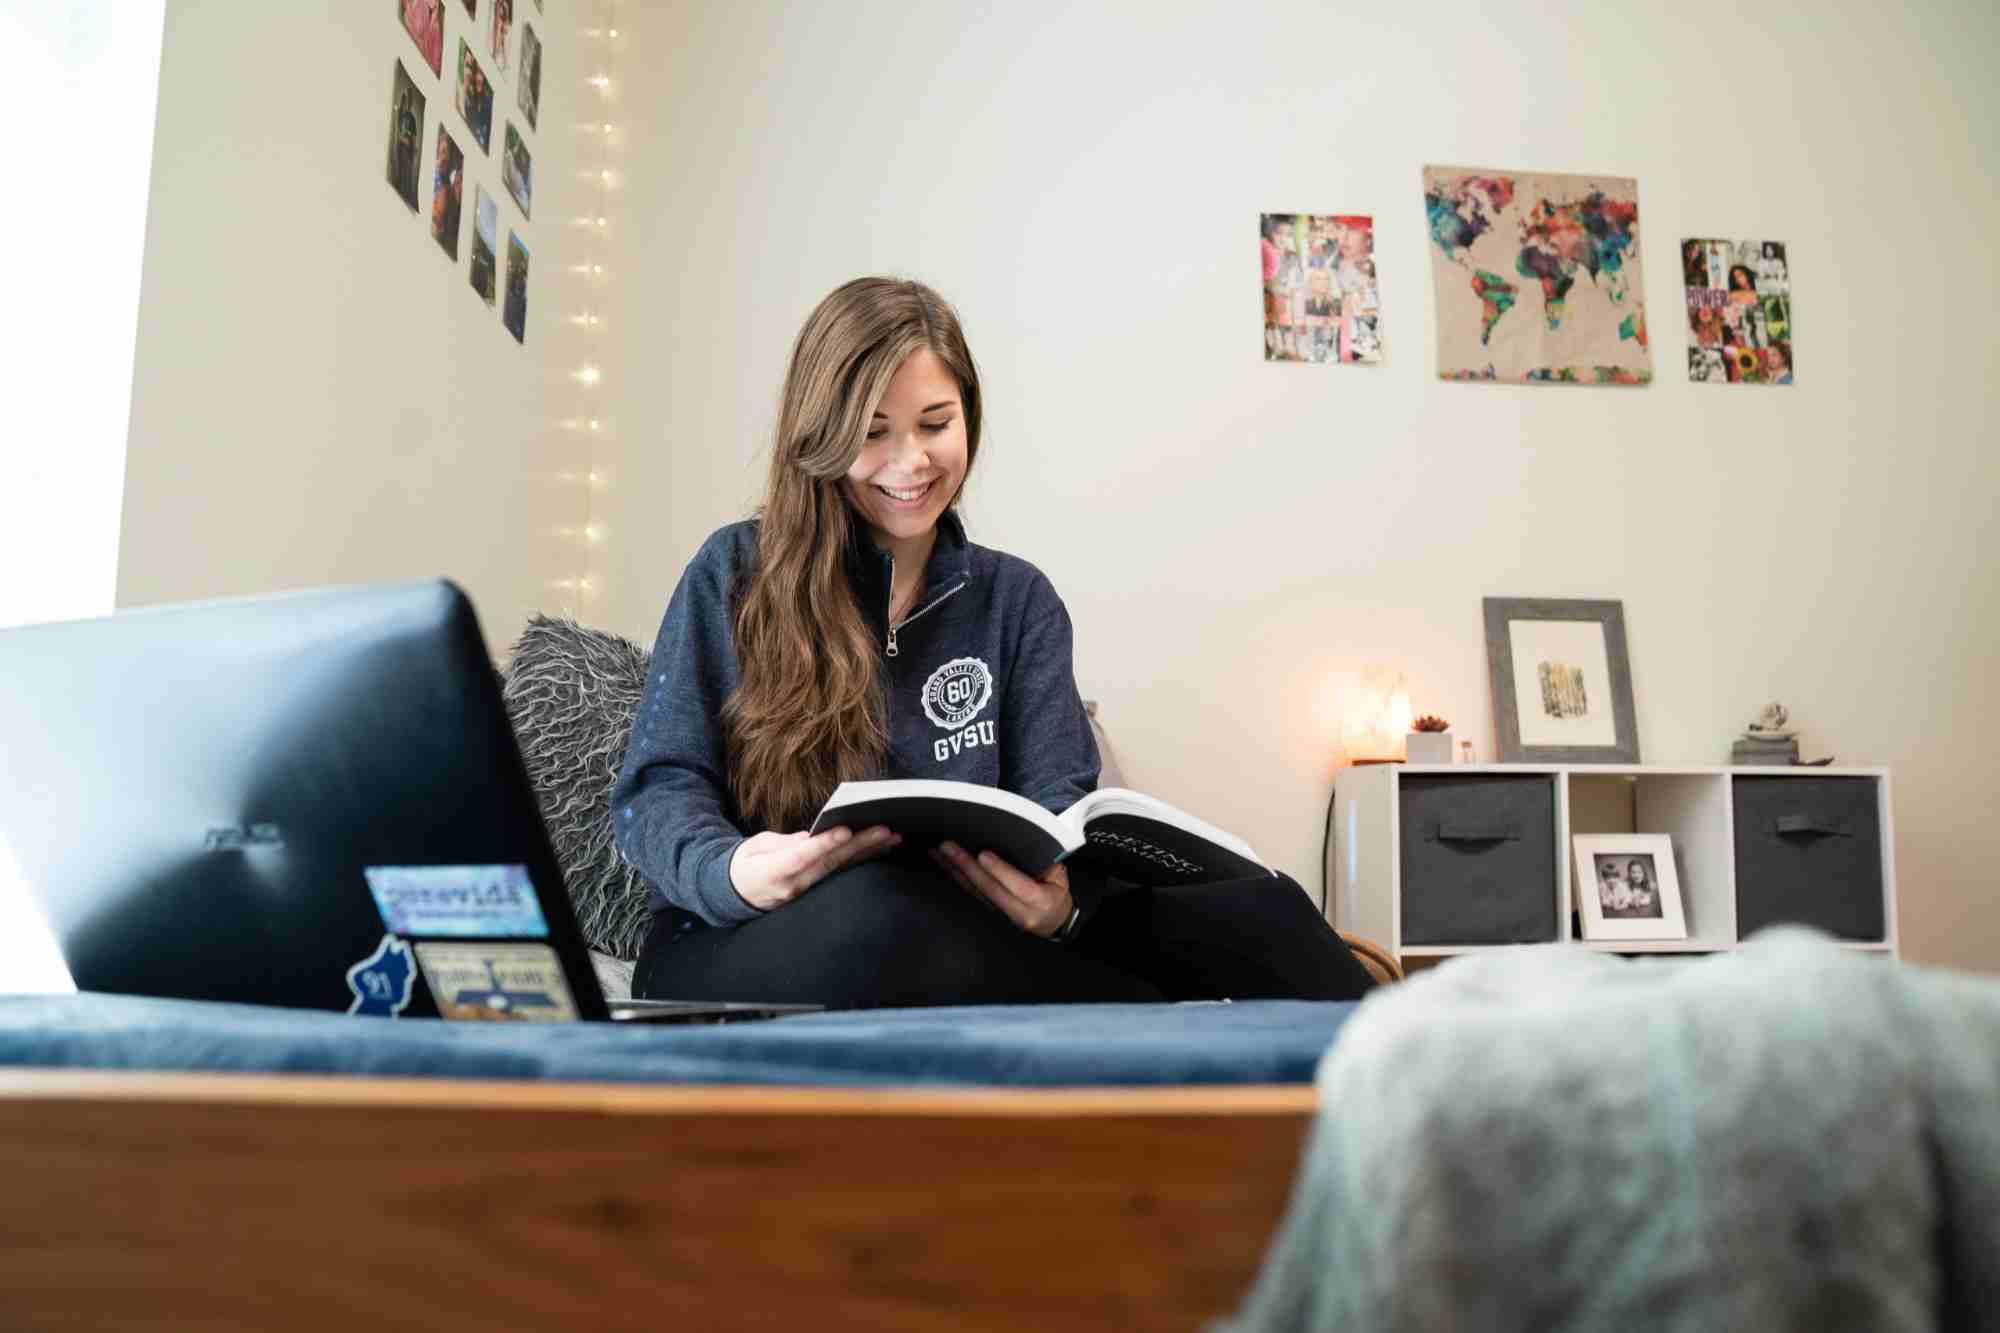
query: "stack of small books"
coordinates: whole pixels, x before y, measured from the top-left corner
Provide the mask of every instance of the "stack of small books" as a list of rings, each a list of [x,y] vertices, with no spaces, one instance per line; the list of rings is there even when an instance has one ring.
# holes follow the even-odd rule
[[[1760,737],[1745,734],[1732,744],[1731,765],[1760,765],[1793,766],[1799,763],[1799,744],[1796,735]]]

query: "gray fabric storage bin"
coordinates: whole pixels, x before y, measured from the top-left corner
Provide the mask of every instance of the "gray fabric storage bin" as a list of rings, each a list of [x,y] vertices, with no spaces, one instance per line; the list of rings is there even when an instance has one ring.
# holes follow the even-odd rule
[[[1759,928],[1778,922],[1808,923],[1843,939],[1879,942],[1885,938],[1884,892],[1877,781],[1867,777],[1737,777],[1733,778],[1738,938],[1746,938]]]
[[[1401,781],[1401,940],[1403,944],[1467,944],[1545,942],[1557,939],[1557,897],[1553,778],[1547,775],[1402,776]]]

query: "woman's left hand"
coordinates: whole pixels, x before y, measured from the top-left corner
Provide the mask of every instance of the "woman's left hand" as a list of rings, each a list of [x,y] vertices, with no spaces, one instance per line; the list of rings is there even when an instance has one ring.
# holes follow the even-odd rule
[[[1071,915],[1073,904],[1066,867],[1058,862],[1040,879],[1031,878],[989,850],[974,858],[953,842],[944,842],[929,854],[964,889],[992,903],[1021,929],[1046,938],[1062,927]]]

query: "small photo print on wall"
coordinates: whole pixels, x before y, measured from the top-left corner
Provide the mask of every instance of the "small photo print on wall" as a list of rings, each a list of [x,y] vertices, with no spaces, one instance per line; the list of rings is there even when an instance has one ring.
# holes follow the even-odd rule
[[[517,86],[517,100],[520,111],[532,130],[538,128],[538,117],[542,45],[532,26],[524,23],[522,27],[521,64]]]
[[[444,40],[443,0],[396,0],[403,26],[412,38],[434,76],[441,75],[441,63]]]
[[[505,297],[502,316],[504,324],[518,342],[524,342],[529,272],[529,252],[516,233],[510,230],[509,237]]]
[[[426,100],[399,59],[395,64],[387,158],[387,179],[397,194],[413,213],[419,209],[418,180],[421,158],[421,142],[425,118]]]
[[[1793,383],[1789,274],[1784,242],[1690,238],[1681,243],[1689,332],[1689,379],[1695,382],[1788,385]]]
[[[489,306],[494,304],[496,296],[496,262],[497,204],[482,185],[475,185],[475,219],[469,277],[471,286]]]
[[[490,132],[493,104],[492,87],[465,40],[461,38],[459,44],[456,89],[456,105],[473,138],[484,152],[490,152]]]
[[[503,72],[508,68],[507,46],[513,23],[513,0],[491,0],[491,21],[489,27],[489,52],[496,70]]]
[[[455,263],[458,255],[458,240],[461,222],[464,176],[462,152],[442,125],[438,129],[435,158],[433,204],[431,222],[432,237]]]
[[[509,122],[506,126],[505,145],[503,156],[503,181],[525,218],[531,218],[531,182],[532,162],[527,146],[513,124]]]
[[[1265,212],[1260,219],[1265,361],[1377,364],[1381,361],[1379,306],[1373,250],[1372,217],[1364,215],[1320,215]]]

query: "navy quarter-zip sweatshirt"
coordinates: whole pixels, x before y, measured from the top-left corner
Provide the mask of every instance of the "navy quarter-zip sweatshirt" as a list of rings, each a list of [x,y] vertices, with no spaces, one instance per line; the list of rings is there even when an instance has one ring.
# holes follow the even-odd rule
[[[914,610],[894,628],[887,623],[894,562],[858,525],[846,564],[861,607],[879,643],[890,743],[881,777],[949,779],[1005,788],[1058,813],[1095,788],[1101,761],[1074,678],[1072,624],[1051,582],[1026,560],[970,543],[955,509],[942,515]],[[726,780],[722,707],[739,682],[732,596],[756,564],[757,519],[718,529],[700,548],[671,597],[651,659],[648,679],[612,797],[613,837],[620,852],[652,884],[653,911],[673,913],[677,929],[735,924],[761,915],[732,886],[728,865],[738,845],[764,827],[737,811]]]

